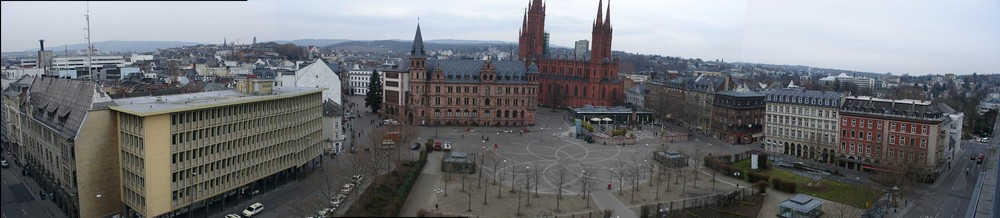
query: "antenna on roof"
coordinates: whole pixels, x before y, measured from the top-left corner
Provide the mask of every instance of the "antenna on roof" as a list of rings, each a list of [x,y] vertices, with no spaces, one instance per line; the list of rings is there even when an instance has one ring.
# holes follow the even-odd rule
[[[88,52],[87,50],[88,58],[88,67],[87,71],[90,77],[91,77],[91,81],[96,81],[96,77],[93,73],[92,54],[93,56],[93,46],[91,42],[91,32],[89,14],[89,0],[87,3],[87,8],[85,18],[86,18],[87,28],[87,38],[86,36],[88,47],[87,45]]]

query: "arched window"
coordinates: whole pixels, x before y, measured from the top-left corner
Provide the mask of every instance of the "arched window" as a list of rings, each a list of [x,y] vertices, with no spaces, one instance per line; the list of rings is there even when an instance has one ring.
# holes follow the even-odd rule
[[[485,101],[485,106],[490,106],[490,102],[491,102],[489,98],[486,98]]]

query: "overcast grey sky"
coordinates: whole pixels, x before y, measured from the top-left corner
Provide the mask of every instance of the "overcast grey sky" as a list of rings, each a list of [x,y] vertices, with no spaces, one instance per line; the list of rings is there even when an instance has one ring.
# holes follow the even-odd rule
[[[613,49],[627,52],[696,58],[778,64],[792,64],[896,74],[960,73],[1000,73],[1000,0],[941,1],[937,0],[826,0],[814,1],[792,0],[615,0],[611,2],[614,31]],[[410,1],[396,0],[274,1],[252,0],[248,2],[90,2],[92,36],[94,41],[119,40],[152,40],[221,43],[224,37],[232,41],[248,42],[255,36],[261,41],[305,39],[353,39],[357,40],[398,39],[411,40],[419,15],[424,39],[456,39],[517,41],[517,32],[528,0],[432,0]],[[2,2],[2,51],[19,51],[36,48],[38,39],[44,39],[51,46],[84,42],[86,2]],[[575,40],[590,38],[590,27],[596,14],[597,0],[547,0],[546,28],[554,45],[571,46]]]

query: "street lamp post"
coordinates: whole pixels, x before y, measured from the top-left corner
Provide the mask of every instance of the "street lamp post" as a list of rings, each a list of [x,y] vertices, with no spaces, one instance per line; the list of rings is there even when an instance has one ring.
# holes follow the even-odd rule
[[[530,171],[530,166],[526,166],[525,176],[526,184],[525,188],[525,192],[530,192],[530,177],[529,179]],[[526,197],[526,206],[529,207],[530,207],[530,196]]]
[[[482,186],[482,180],[483,172],[485,168],[484,164],[485,158],[485,146],[482,146],[482,151],[479,158],[480,158],[480,169],[478,175],[479,173],[479,179],[478,188],[481,188]],[[485,142],[483,139],[483,143],[485,143]]]

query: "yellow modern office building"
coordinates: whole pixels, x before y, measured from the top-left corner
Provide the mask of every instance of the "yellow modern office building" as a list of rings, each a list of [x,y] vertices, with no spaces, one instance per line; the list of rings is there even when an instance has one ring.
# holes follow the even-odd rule
[[[155,217],[176,215],[231,196],[254,190],[261,183],[299,170],[322,155],[322,88],[273,87],[273,81],[258,79],[237,79],[236,90],[116,99],[110,109],[116,112],[121,184],[121,199],[126,217]]]

